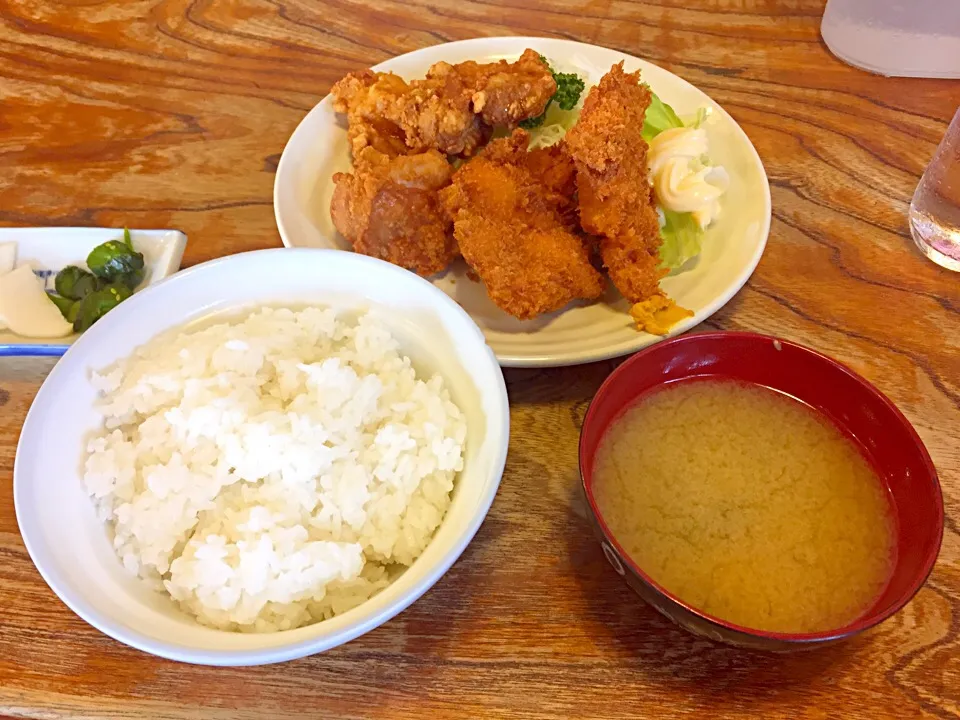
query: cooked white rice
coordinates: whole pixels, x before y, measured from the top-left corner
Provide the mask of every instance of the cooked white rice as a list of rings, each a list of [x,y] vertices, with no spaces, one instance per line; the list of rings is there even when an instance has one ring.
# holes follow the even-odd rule
[[[324,619],[358,605],[385,587],[403,566],[409,566],[424,550],[447,510],[466,435],[465,417],[451,400],[440,376],[420,380],[394,338],[370,313],[350,322],[329,309],[261,309],[240,321],[161,336],[138,349],[133,356],[93,378],[102,395],[103,430],[88,442],[84,480],[100,517],[113,531],[113,545],[125,568],[168,593],[203,624],[224,629],[261,632],[293,628]]]

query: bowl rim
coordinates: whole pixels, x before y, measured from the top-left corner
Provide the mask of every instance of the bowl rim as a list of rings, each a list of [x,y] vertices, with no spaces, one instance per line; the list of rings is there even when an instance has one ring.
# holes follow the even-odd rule
[[[509,401],[502,370],[479,329],[467,313],[449,297],[415,274],[381,260],[356,254],[316,248],[266,248],[215,258],[171,275],[131,297],[127,311],[149,300],[164,287],[176,288],[188,277],[214,267],[271,255],[290,258],[307,255],[326,256],[336,253],[339,262],[382,268],[392,274],[402,275],[410,282],[423,285],[437,301],[448,306],[486,349],[485,360],[498,382],[493,386],[480,388],[483,395],[496,395],[496,409],[488,420],[488,427],[496,431],[496,456],[491,463],[492,472],[475,510],[437,562],[422,569],[421,575],[405,594],[399,595],[381,608],[372,607],[362,610],[375,596],[331,620],[341,619],[357,610],[356,616],[330,627],[323,621],[288,630],[269,633],[273,638],[291,635],[290,640],[266,647],[238,648],[209,648],[148,636],[80,597],[69,582],[59,577],[59,569],[37,562],[37,549],[31,539],[31,532],[24,532],[24,518],[32,525],[32,511],[26,508],[24,468],[17,460],[26,441],[25,429],[38,408],[37,399],[50,392],[49,379],[70,371],[66,362],[58,362],[44,379],[24,419],[14,461],[13,488],[15,514],[22,539],[28,555],[40,575],[61,602],[88,624],[120,643],[155,656],[184,663],[215,666],[252,666],[283,662],[323,652],[346,643],[384,624],[406,609],[429,591],[463,554],[481,527],[497,494],[505,466],[509,443]],[[68,352],[68,357],[97,339],[96,326],[82,335]],[[186,321],[181,320],[170,327],[182,326]],[[231,634],[235,633],[208,628],[213,631]]]
[[[941,549],[945,522],[942,489],[936,469],[922,440],[914,427],[890,399],[870,382],[842,363],[820,352],[801,344],[761,333],[723,330],[686,334],[655,344],[631,356],[610,373],[595,393],[584,417],[578,444],[578,468],[581,484],[593,519],[604,537],[638,579],[658,594],[703,621],[718,628],[757,638],[785,643],[806,644],[826,642],[851,636],[875,626],[897,613],[913,599],[931,575]],[[715,339],[720,342],[732,338],[768,343],[778,343],[810,356],[814,361],[827,364],[844,374],[881,402],[892,414],[919,452],[927,475],[933,486],[937,529],[937,540],[901,599],[882,612],[864,615],[839,628],[814,633],[785,633],[759,630],[736,624],[710,614],[682,600],[652,579],[628,554],[610,530],[596,504],[591,485],[587,483],[584,467],[584,430],[595,416],[596,400],[606,393],[616,378],[629,372],[650,354],[663,351],[684,344],[697,342],[706,338]],[[688,378],[699,377],[695,373]]]

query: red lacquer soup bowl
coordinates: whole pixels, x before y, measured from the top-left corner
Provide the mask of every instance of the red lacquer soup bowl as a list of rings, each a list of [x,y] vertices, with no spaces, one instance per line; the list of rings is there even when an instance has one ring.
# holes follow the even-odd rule
[[[942,497],[936,471],[919,436],[904,416],[879,390],[844,366],[808,348],[776,338],[747,333],[717,332],[682,336],[650,347],[627,360],[608,377],[590,404],[581,432],[579,458],[581,477],[596,531],[610,564],[644,600],[684,628],[696,634],[733,645],[768,650],[786,650],[839,640],[874,626],[897,612],[917,593],[933,568],[941,543],[944,522]],[[729,623],[690,606],[660,586],[629,558],[600,515],[592,493],[592,470],[599,441],[612,421],[640,397],[676,380],[713,377],[760,385],[787,393],[821,412],[859,445],[890,491],[897,530],[896,558],[889,583],[877,602],[853,623],[826,632],[806,634],[788,634],[759,631]]]

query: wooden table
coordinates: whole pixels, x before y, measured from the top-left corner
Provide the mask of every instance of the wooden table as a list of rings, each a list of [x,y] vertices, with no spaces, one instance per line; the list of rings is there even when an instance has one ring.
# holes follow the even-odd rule
[[[279,666],[241,669],[191,667],[154,658],[109,640],[69,612],[41,580],[22,545],[12,507],[12,471],[19,428],[52,360],[0,359],[0,715],[35,717],[255,718],[360,717],[543,718],[724,717],[847,718],[960,716],[960,280],[921,257],[910,240],[905,211],[917,181],[960,100],[958,82],[878,78],[853,69],[831,57],[817,33],[823,5],[813,0],[755,2],[613,1],[524,3],[471,1],[145,0],[1,0],[0,19],[0,222],[6,225],[90,225],[179,228],[190,236],[184,265],[244,250],[280,245],[271,203],[274,172],[285,141],[301,118],[342,74],[420,47],[462,38],[510,34],[555,35],[604,45],[649,59],[698,85],[729,110],[755,143],[770,176],[775,214],[767,252],[745,290],[704,326],[774,333],[813,346],[852,366],[883,389],[916,425],[941,473],[948,520],[941,556],[929,583],[903,612],[872,632],[832,648],[790,656],[765,656],[719,646],[688,636],[638,601],[606,564],[579,511],[575,468],[578,431],[588,401],[613,365],[507,373],[514,431],[502,487],[484,526],[461,560],[421,601],[382,628],[332,652]]]

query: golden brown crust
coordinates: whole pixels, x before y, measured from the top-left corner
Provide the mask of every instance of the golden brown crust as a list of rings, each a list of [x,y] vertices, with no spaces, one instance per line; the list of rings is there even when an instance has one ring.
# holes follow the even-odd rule
[[[435,149],[450,155],[470,156],[488,140],[494,127],[514,127],[523,120],[540,115],[557,88],[552,75],[536,53],[528,48],[517,62],[478,63],[470,61],[454,65],[444,62],[433,64],[424,78],[407,83],[396,75],[368,70],[349,74],[333,86],[334,110],[348,115],[348,130],[354,157],[366,146],[391,155],[423,152],[429,149]]]
[[[560,197],[544,185],[526,165],[525,139],[516,137],[492,142],[480,156],[461,167],[454,175],[453,184],[439,193],[442,205],[454,222],[454,233],[464,258],[485,285],[493,302],[504,311],[520,319],[529,319],[561,308],[575,299],[594,299],[604,291],[604,278],[590,264],[588,250],[581,239],[565,227],[558,203]]]
[[[387,110],[409,91],[409,85],[398,76],[388,73],[378,73],[366,70],[361,72],[349,74],[335,84],[331,90],[335,110],[348,116],[348,135],[352,153],[355,158],[368,146],[388,155],[409,154],[404,130],[387,116]]]
[[[445,63],[438,63],[430,68],[425,79],[412,81],[408,91],[384,110],[385,116],[404,130],[407,146],[419,151],[433,148],[450,155],[470,155],[485,141],[488,131],[482,126],[481,119],[473,111],[471,99],[474,90],[468,79],[457,72],[456,67]]]
[[[576,167],[563,141],[549,147],[528,150],[530,135],[522,129],[516,129],[510,136],[492,141],[483,150],[483,157],[500,164],[519,165],[524,166],[542,186],[544,191],[557,208],[565,227],[574,232],[578,230],[576,194]]]
[[[452,169],[444,156],[433,150],[417,155],[391,157],[367,147],[358,157],[354,173],[338,173],[333,176],[335,188],[331,202],[331,216],[336,227],[351,243],[357,252],[388,261],[426,277],[445,270],[457,253],[450,222],[439,206],[437,192],[450,182]]]
[[[659,280],[666,272],[660,267],[659,250],[661,242],[658,219],[647,169],[647,144],[641,135],[645,113],[651,99],[650,90],[639,82],[639,73],[623,73],[623,63],[613,67],[589,93],[577,123],[566,136],[567,147],[576,164],[580,219],[583,230],[600,237],[599,246],[600,254],[614,284],[627,299],[634,303],[642,301],[659,292]]]
[[[480,115],[485,123],[493,127],[515,128],[521,121],[539,116],[557,89],[553,75],[537,53],[531,49],[527,49],[514,64],[503,61],[493,64],[479,65],[475,63],[463,63],[457,67],[464,73],[468,72],[467,66],[474,65],[477,78],[474,84],[475,90],[472,96],[473,110]]]

